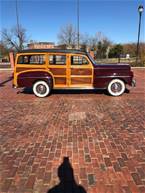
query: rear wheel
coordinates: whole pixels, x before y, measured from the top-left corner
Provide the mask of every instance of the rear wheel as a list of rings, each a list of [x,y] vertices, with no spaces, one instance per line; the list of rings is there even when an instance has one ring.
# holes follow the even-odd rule
[[[51,88],[49,84],[44,81],[36,81],[38,82],[34,83],[33,87],[33,91],[36,96],[41,98],[45,97],[49,95],[51,91]]]
[[[119,96],[123,94],[125,90],[125,84],[122,80],[118,79],[114,79],[111,81],[110,82],[107,89],[110,95],[115,96]]]

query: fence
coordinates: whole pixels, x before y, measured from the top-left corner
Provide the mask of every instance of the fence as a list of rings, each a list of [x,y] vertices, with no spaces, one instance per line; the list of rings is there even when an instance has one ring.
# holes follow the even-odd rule
[[[138,65],[137,63],[136,65],[136,58],[135,57],[133,58],[128,59],[124,58],[120,58],[120,63],[127,63],[134,67],[136,66],[141,67],[145,67],[145,60],[143,61],[139,61]],[[100,64],[103,63],[105,64],[110,63],[114,64],[119,63],[119,59],[117,58],[109,58],[107,59],[96,59],[96,63]]]

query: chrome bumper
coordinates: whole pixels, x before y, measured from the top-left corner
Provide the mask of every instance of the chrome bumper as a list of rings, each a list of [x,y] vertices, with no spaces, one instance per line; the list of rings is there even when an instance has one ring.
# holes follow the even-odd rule
[[[132,80],[132,87],[136,87],[136,80]]]

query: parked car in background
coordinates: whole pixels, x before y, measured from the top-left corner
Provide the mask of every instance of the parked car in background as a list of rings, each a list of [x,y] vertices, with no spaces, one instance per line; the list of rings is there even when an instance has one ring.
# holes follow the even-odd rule
[[[14,72],[14,76],[13,85],[15,88],[22,87],[32,87],[34,94],[38,97],[45,97],[49,95],[52,89],[107,89],[110,95],[115,96],[119,96],[123,94],[127,85],[134,86],[135,82],[133,78],[133,72],[131,71],[131,67],[127,64],[97,64],[91,57],[88,53],[76,50],[47,49],[33,49],[28,50],[24,50],[16,54]]]

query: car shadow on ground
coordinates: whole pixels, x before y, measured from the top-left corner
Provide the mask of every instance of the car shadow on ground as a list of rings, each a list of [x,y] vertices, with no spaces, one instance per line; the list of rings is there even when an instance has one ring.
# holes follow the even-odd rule
[[[64,157],[62,164],[58,167],[57,175],[58,175],[60,181],[59,184],[56,185],[47,191],[47,193],[87,193],[85,189],[84,189],[82,185],[77,184],[75,180],[74,175],[73,169],[70,162],[69,161],[69,157]]]
[[[13,79],[13,77],[11,75],[8,79],[2,82],[0,82],[0,87],[1,87],[5,86],[5,84]]]
[[[53,90],[53,92],[51,93],[58,94],[105,94],[105,90],[101,90],[100,88],[100,90],[92,89],[75,89],[71,90],[71,89],[66,90],[68,89],[64,90],[66,89],[63,89],[59,90]]]
[[[52,90],[51,95],[56,94],[61,94],[59,95],[64,94],[103,94],[108,95],[107,91],[105,90],[99,90],[93,89],[95,90],[91,89],[72,89],[74,90],[68,89],[60,89],[56,90]],[[32,88],[24,88],[18,91],[18,95],[19,93],[28,94],[33,94],[33,92]]]
[[[106,91],[108,90],[102,89],[72,89],[74,90],[68,89],[59,89],[57,90],[52,90],[51,95],[54,95],[52,94],[56,95],[59,94],[57,95],[69,94],[67,95],[72,94],[103,94],[109,96],[110,96],[108,92]],[[21,93],[26,94],[34,94],[32,88],[24,88],[20,90],[16,93],[19,94]],[[129,93],[130,92],[127,88],[125,91],[125,93]]]

